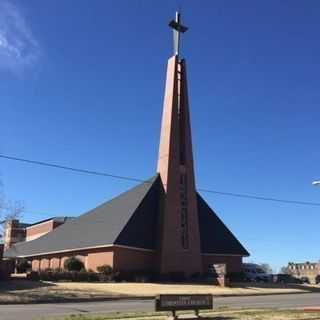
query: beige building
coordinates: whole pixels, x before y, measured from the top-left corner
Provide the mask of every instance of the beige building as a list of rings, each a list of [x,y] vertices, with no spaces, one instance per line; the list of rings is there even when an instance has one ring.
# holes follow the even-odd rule
[[[320,273],[320,262],[316,263],[317,262],[311,262],[297,263],[289,262],[288,265],[288,273],[295,277],[300,279],[303,278],[308,278],[311,284],[316,282],[316,278]]]

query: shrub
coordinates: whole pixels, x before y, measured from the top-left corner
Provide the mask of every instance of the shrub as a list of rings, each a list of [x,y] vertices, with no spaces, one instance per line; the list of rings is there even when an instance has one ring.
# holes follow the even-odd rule
[[[126,271],[114,272],[113,275],[115,281],[118,282],[126,281],[131,282],[146,282],[155,281],[156,279],[156,275],[153,271],[147,270],[139,270],[135,271]]]
[[[90,272],[90,269],[87,273],[87,281],[90,282],[95,282],[99,280],[98,276],[99,275],[91,270]]]
[[[109,265],[101,265],[103,266],[98,266],[97,269],[98,272],[105,275],[111,275],[113,272],[113,268]]]
[[[67,259],[66,259],[64,263],[64,268],[68,271],[79,271],[84,268],[84,264],[80,260],[75,257],[71,257]]]
[[[243,272],[230,272],[232,273],[228,273],[226,277],[231,281],[229,282],[245,282],[247,280],[246,277],[245,273]]]
[[[90,282],[99,281],[98,274],[94,272],[80,271],[70,271],[72,272],[66,271],[40,271],[39,276],[40,280],[47,281],[62,281],[83,282]]]
[[[33,281],[38,281],[40,280],[39,275],[39,273],[34,271],[32,271],[27,274],[27,279]]]
[[[201,279],[201,273],[200,272],[196,272],[192,274],[191,273],[190,280],[197,280]]]
[[[169,275],[169,281],[176,282],[182,282],[186,281],[186,276],[184,272],[170,272]]]
[[[17,272],[18,273],[25,273],[29,270],[31,269],[31,265],[29,261],[27,259],[23,258],[24,259],[19,259],[16,266]]]

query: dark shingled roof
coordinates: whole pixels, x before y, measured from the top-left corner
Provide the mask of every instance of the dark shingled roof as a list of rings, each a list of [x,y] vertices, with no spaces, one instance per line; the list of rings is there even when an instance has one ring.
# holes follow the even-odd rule
[[[54,221],[60,223],[65,223],[67,220],[74,219],[74,217],[60,216],[56,216],[54,217],[53,217],[38,221],[30,224],[26,224],[26,227],[33,227],[38,225],[39,224],[53,220]]]
[[[154,231],[156,224],[158,202],[157,197],[160,178],[157,174],[155,177],[137,186],[75,219],[69,221],[50,232],[32,241],[17,243],[4,253],[4,257],[30,256],[53,252],[71,250],[94,247],[112,244],[117,244],[135,246],[148,249],[154,249],[155,245],[154,240]]]
[[[202,197],[197,193],[198,210],[199,220],[199,225],[201,241],[201,249],[202,253],[223,254],[249,256],[248,252],[231,232],[220,219],[216,214],[208,205]]]
[[[159,174],[155,177],[137,186],[75,219],[68,221],[51,232],[37,239],[27,242],[22,242],[14,245],[4,253],[4,257],[17,257],[38,255],[52,252],[72,250],[115,244],[153,250],[156,249],[158,210],[159,195],[162,189]],[[201,197],[197,194],[199,214],[199,222],[201,241],[201,251],[204,253],[223,254],[244,255],[250,255]]]

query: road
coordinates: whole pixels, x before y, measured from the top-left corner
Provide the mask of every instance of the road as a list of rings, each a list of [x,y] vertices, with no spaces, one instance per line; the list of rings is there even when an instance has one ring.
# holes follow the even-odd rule
[[[139,311],[154,311],[154,301],[148,300],[122,300],[118,301],[69,303],[45,304],[15,305],[0,305],[0,320],[16,320],[21,319],[26,320],[45,319],[45,317],[49,317],[71,314],[109,313],[118,311],[122,312]],[[295,308],[320,306],[320,293],[309,293],[305,294],[288,294],[261,296],[239,297],[224,297],[214,298],[214,307],[226,306],[232,308],[241,308],[245,307],[252,308]]]

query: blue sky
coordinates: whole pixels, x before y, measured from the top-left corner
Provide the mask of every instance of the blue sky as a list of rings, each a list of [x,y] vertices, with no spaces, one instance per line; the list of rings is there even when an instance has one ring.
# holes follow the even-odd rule
[[[12,1],[0,0],[0,153],[133,177],[148,178],[155,173],[165,75],[166,61],[172,50],[171,33],[167,25],[179,3],[172,1],[85,1],[63,1],[18,0]],[[319,31],[320,3],[316,1],[231,1],[181,1],[183,20],[190,28],[183,38],[182,51],[187,60],[197,187],[230,192],[245,193],[296,200],[320,202],[320,188],[311,187],[311,181],[320,177],[319,121],[320,113],[320,54]],[[302,206],[236,198],[211,194],[202,194],[209,203],[251,253],[250,261],[269,262],[275,269],[290,261],[319,260],[319,245],[320,207]],[[24,200],[27,209],[23,219],[31,222],[54,215],[78,215],[131,187],[134,183],[17,163],[0,158],[0,174],[7,197],[13,200]]]

